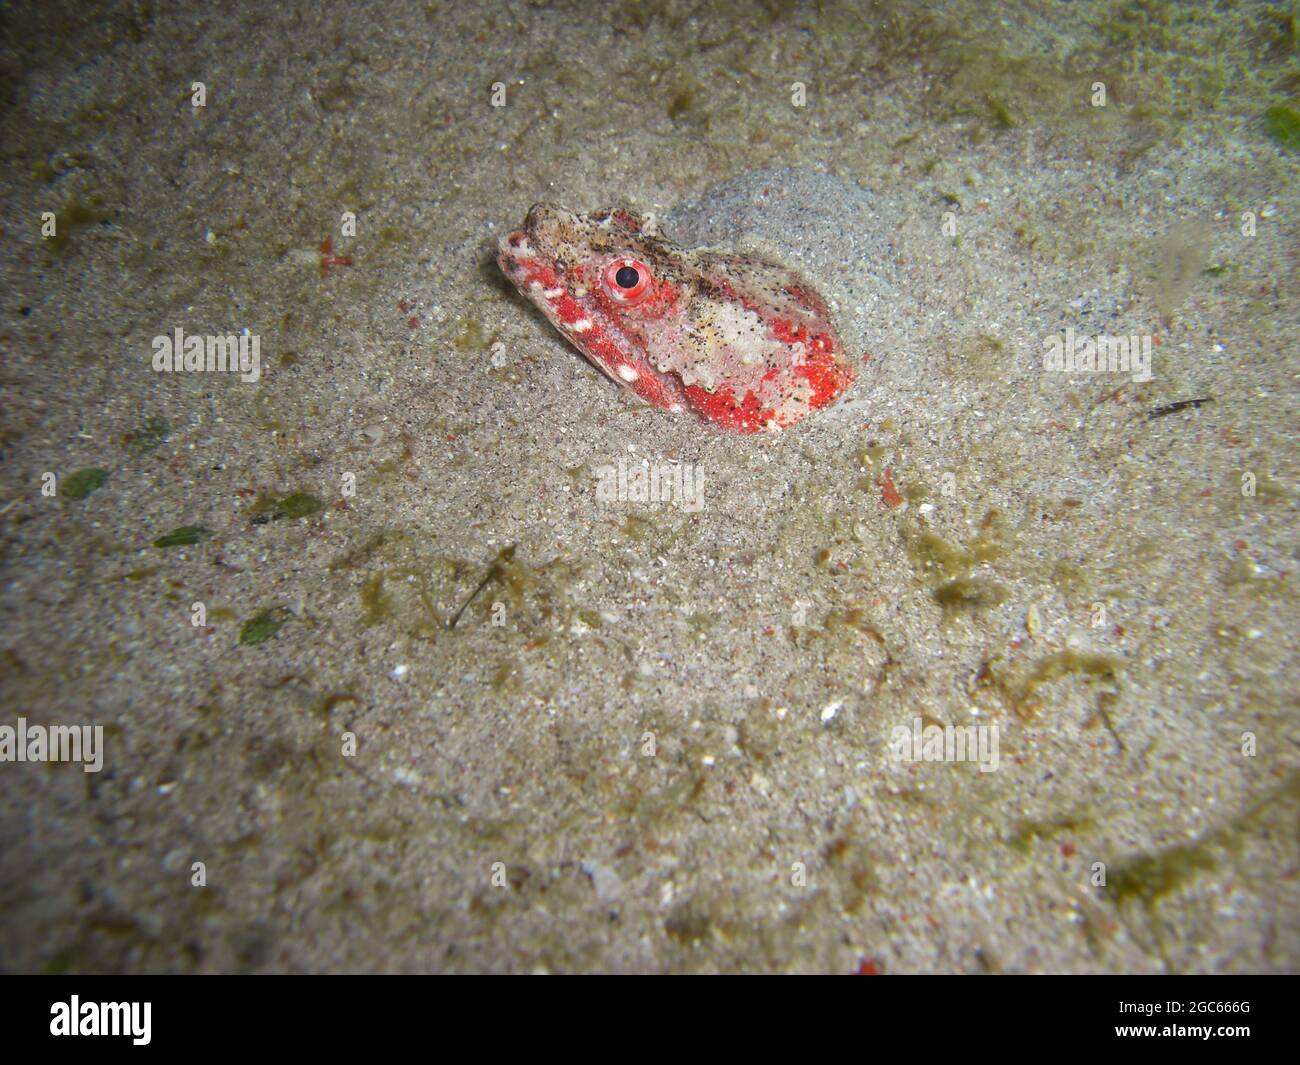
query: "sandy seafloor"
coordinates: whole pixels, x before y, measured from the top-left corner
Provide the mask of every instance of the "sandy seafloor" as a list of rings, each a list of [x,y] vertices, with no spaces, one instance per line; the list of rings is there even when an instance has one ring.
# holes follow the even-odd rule
[[[1297,91],[1297,48],[1282,5],[1139,2],[743,5],[669,3],[17,4],[0,13],[0,370],[3,392],[2,724],[102,724],[105,765],[0,763],[0,965],[11,971],[1279,972],[1300,969],[1300,774],[1296,582],[1297,157],[1269,136],[1261,115]],[[494,242],[537,200],[655,212],[671,237],[759,245],[805,271],[830,300],[861,376],[844,400],[782,435],[739,436],[639,405],[577,355],[494,268]],[[250,330],[261,338],[262,379],[153,371],[151,338],[181,328],[194,335]],[[1152,375],[1045,371],[1045,339],[1065,331],[1151,336]],[[704,477],[703,506],[597,498],[597,472],[622,461],[678,464]],[[915,721],[997,728],[999,765],[893,758],[891,730]],[[108,474],[93,492],[41,493],[84,468]],[[151,546],[186,525],[208,530],[194,545]],[[352,264],[320,268],[324,240]]]

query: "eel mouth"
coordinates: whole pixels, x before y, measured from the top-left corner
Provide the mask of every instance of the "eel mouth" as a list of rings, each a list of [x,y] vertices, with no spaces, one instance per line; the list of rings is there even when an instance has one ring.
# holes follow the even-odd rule
[[[506,273],[512,278],[529,265],[550,264],[562,270],[566,264],[574,264],[582,260],[591,249],[584,237],[589,228],[579,216],[553,204],[537,203],[530,208],[522,227],[501,237],[498,243],[498,262]]]
[[[513,280],[526,272],[526,262],[536,262],[537,257],[525,230],[516,230],[499,238],[498,245],[497,263],[504,273]]]

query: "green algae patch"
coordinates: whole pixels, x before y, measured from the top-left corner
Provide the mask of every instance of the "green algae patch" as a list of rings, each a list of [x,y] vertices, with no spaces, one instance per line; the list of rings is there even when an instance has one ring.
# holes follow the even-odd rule
[[[1113,655],[1065,650],[1045,656],[1037,662],[1022,688],[1023,697],[1029,697],[1042,685],[1076,673],[1113,680],[1117,679],[1124,666],[1123,659]]]
[[[76,968],[81,968],[84,964],[75,946],[68,946],[58,950],[47,958],[41,965],[41,971],[47,975],[63,975]]]
[[[75,500],[81,500],[99,488],[109,477],[108,471],[97,468],[85,468],[68,475],[63,482],[61,494],[68,498]]]
[[[155,450],[168,438],[172,428],[166,420],[156,415],[148,419],[141,425],[123,434],[120,440],[121,446],[134,455],[143,455]]]
[[[493,580],[505,590],[513,608],[520,609],[524,606],[525,594],[542,590],[539,571],[514,558],[514,547],[511,545],[499,553],[489,572],[488,580]]]
[[[1285,596],[1291,589],[1289,574],[1283,573],[1275,577],[1270,575],[1251,558],[1243,552],[1228,568],[1222,578],[1224,584],[1233,591],[1243,591],[1253,596]]]
[[[843,610],[831,610],[823,621],[823,629],[828,635],[849,634],[856,633],[865,635],[881,645],[885,644],[885,637],[868,619],[864,610],[860,608],[847,608]]]
[[[695,86],[687,84],[678,87],[668,102],[665,113],[669,119],[675,122],[689,116],[697,111],[698,94]]]
[[[1264,128],[1269,137],[1290,153],[1300,153],[1300,111],[1288,105],[1275,105],[1266,111],[1264,117]]]
[[[1009,590],[1002,584],[989,578],[975,577],[961,577],[946,582],[934,589],[932,594],[936,602],[948,610],[975,610],[999,605],[1009,598]]]
[[[479,598],[487,587],[494,584],[504,590],[512,610],[522,608],[524,591],[535,582],[531,570],[513,560],[514,546],[503,549],[486,569],[476,572],[466,561],[450,558],[412,558],[402,535],[386,545],[377,546],[374,553],[391,558],[400,553],[404,561],[378,569],[367,576],[359,590],[363,624],[368,627],[383,623],[393,623],[413,636],[433,640],[438,633],[455,628],[471,605],[478,601],[489,618],[497,611],[493,598]],[[478,578],[468,590],[457,594],[449,589],[463,584],[471,574]],[[436,601],[458,603],[445,618],[446,610],[439,610]]]
[[[1244,552],[1226,570],[1223,577],[1223,582],[1229,586],[1253,585],[1266,579],[1257,564]]]
[[[1015,127],[1018,123],[1008,106],[1000,99],[990,94],[986,94],[985,101],[988,108],[993,128],[1000,130],[1007,130]]]
[[[281,500],[274,513],[274,517],[293,519],[313,516],[324,509],[324,504],[318,497],[304,492],[295,492]]]
[[[635,515],[629,515],[619,530],[624,537],[635,542],[643,541],[653,533],[656,526],[650,521]]]
[[[500,662],[493,671],[489,680],[489,687],[496,694],[517,694],[523,690],[523,680],[520,667],[522,663],[512,656]]]
[[[1221,861],[1231,862],[1250,838],[1271,839],[1293,831],[1296,801],[1300,798],[1300,772],[1293,771],[1288,777],[1256,798],[1243,811],[1193,838],[1149,853],[1139,853],[1109,864],[1103,894],[1121,911],[1135,902],[1146,912],[1156,941],[1162,952],[1166,934],[1164,922],[1156,919],[1157,908],[1163,900],[1185,888],[1200,875],[1217,871]]]
[[[918,577],[935,591],[936,598],[942,603],[955,605],[974,596],[982,601],[970,605],[982,605],[989,596],[996,596],[1001,586],[989,578],[978,577],[963,581],[975,566],[997,560],[1004,554],[1003,541],[1006,534],[1006,522],[1000,512],[991,509],[981,521],[980,530],[967,547],[950,541],[931,529],[914,526],[904,531],[905,549]]]
[[[1073,600],[1082,597],[1085,592],[1096,580],[1096,576],[1083,566],[1069,561],[1060,561],[1054,566],[1050,576],[1051,585],[1067,600]]]
[[[433,641],[439,633],[451,628],[481,588],[475,590],[451,618],[445,618],[435,602],[435,595],[445,591],[445,585],[456,583],[470,569],[466,563],[455,559],[436,559],[413,564],[395,565],[371,574],[360,587],[359,596],[363,612],[362,623],[368,627],[384,623],[393,623],[413,637]]]
[[[513,365],[489,368],[488,375],[500,383],[515,386],[522,384],[524,377],[523,373],[518,366]]]
[[[391,616],[393,608],[392,600],[384,592],[385,574],[376,572],[364,582],[359,592],[359,597],[362,610],[362,623],[367,627],[380,623]]]
[[[1149,908],[1190,880],[1198,873],[1214,871],[1218,865],[1210,849],[1210,840],[1200,840],[1176,845],[1151,854],[1139,855],[1112,868],[1107,877],[1108,890],[1113,891],[1117,903],[1138,899]]]
[[[1011,847],[1022,853],[1028,852],[1032,845],[1039,840],[1052,840],[1066,834],[1074,834],[1090,830],[1093,826],[1092,818],[1081,815],[1064,815],[1059,817],[1046,819],[1022,819],[1016,822],[1006,842]]]
[[[720,620],[717,615],[704,611],[697,611],[688,615],[686,619],[687,626],[697,638],[705,636],[713,630]]]
[[[471,317],[464,320],[460,332],[453,337],[452,344],[455,349],[461,352],[487,350],[496,339],[496,333],[489,334],[485,332],[482,323],[476,318]]]
[[[978,333],[957,340],[954,346],[945,353],[945,368],[948,373],[957,376],[987,381],[999,380],[1005,374],[1008,358],[1005,343],[999,338],[987,333]]]
[[[907,552],[918,575],[928,583],[940,582],[954,579],[963,575],[975,564],[976,559],[972,553],[945,539],[937,533],[927,529],[912,533],[907,538]]]
[[[75,199],[68,202],[61,211],[56,212],[55,231],[53,235],[45,239],[45,243],[55,250],[61,251],[66,247],[74,232],[84,228],[105,223],[111,220],[112,212],[104,206],[102,199],[97,195],[84,202]]]
[[[888,453],[888,449],[882,445],[873,443],[859,450],[856,461],[860,467],[873,468],[877,465],[882,463]]]
[[[312,714],[327,719],[335,707],[344,703],[350,703],[360,706],[364,706],[364,701],[354,693],[348,692],[335,692],[323,696],[312,708]]]
[[[192,546],[211,536],[211,532],[206,527],[198,525],[192,525],[177,528],[153,541],[152,546],[156,548],[169,548],[183,546]]]
[[[259,519],[263,522],[271,518],[279,502],[279,497],[271,493],[261,493],[245,511],[246,516],[255,520]]]
[[[466,602],[475,588],[471,587],[462,593],[460,588],[472,572],[471,565],[459,559],[426,555],[406,533],[388,530],[375,535],[364,545],[336,562],[338,569],[366,566],[367,572],[357,588],[363,626],[393,625],[409,635],[432,642],[448,630],[448,621],[444,614],[455,611],[455,604]]]
[[[294,519],[314,516],[322,511],[325,505],[320,498],[310,493],[299,491],[280,497],[270,494],[263,494],[251,505],[246,513],[250,518],[268,520]]]
[[[395,456],[383,460],[371,470],[367,478],[367,483],[372,487],[377,487],[394,483],[404,476],[410,477],[405,468],[406,457],[399,458]]]
[[[1009,666],[1000,659],[990,659],[983,662],[975,679],[975,688],[991,692],[1021,718],[1032,718],[1043,702],[1033,697],[1041,686],[1074,674],[1116,683],[1124,667],[1123,659],[1112,655],[1066,650],[1044,656],[1032,665],[1026,674],[1023,668]]]
[[[292,615],[286,607],[278,606],[263,610],[246,621],[241,628],[238,640],[238,644],[250,646],[260,644],[273,637]]]
[[[1300,772],[1297,772],[1264,794],[1239,815],[1187,842],[1173,845],[1150,854],[1139,854],[1114,865],[1108,873],[1107,886],[1118,902],[1136,899],[1151,907],[1190,880],[1198,872],[1213,871],[1218,865],[1212,850],[1217,847],[1233,853],[1243,844],[1247,831],[1260,828],[1265,815],[1275,803],[1294,803],[1300,796]]]

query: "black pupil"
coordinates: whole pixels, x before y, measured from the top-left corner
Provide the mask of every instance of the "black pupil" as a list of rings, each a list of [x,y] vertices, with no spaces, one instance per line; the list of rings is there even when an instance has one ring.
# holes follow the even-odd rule
[[[640,279],[639,272],[633,267],[629,265],[625,265],[618,270],[615,276],[616,283],[622,288],[626,289],[630,289],[636,286]]]

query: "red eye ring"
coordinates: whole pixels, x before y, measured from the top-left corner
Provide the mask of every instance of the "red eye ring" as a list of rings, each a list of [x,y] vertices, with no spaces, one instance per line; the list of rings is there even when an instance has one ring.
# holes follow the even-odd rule
[[[641,302],[652,290],[652,276],[649,267],[639,259],[628,257],[620,257],[611,261],[606,267],[602,276],[603,288],[609,297],[619,303],[626,306]]]

